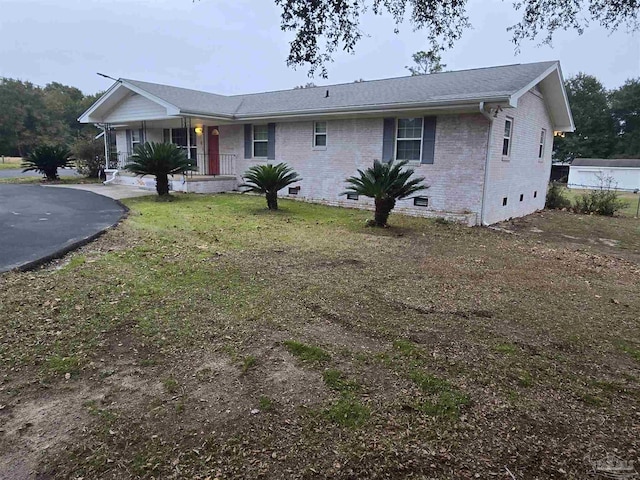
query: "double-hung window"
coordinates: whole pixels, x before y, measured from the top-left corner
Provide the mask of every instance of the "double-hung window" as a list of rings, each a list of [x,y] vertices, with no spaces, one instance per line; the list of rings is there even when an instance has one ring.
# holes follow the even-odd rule
[[[184,128],[163,129],[163,139],[164,143],[171,143],[183,150],[188,158],[196,160],[197,156],[197,135],[194,128],[190,129]]]
[[[327,146],[327,122],[314,122],[314,133],[313,146],[322,148]]]
[[[268,125],[253,125],[253,156],[260,158],[260,157],[264,158],[268,157]]]
[[[510,155],[512,137],[513,133],[513,119],[508,116],[505,120],[504,134],[503,138],[502,155],[506,157]]]
[[[545,150],[546,136],[546,130],[542,128],[541,132],[539,146],[538,158],[543,160]]]
[[[130,130],[130,139],[131,144],[130,145],[130,149],[131,153],[134,153],[136,148],[137,147],[142,144],[141,133],[141,131],[137,129],[132,129],[134,130]]]
[[[422,150],[423,124],[423,118],[399,118],[397,122],[396,149],[396,160],[420,161]]]

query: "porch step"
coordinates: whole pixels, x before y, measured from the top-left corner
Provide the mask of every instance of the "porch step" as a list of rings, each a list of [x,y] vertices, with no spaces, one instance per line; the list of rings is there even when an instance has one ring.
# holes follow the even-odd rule
[[[187,176],[185,180],[189,183],[196,182],[224,181],[235,180],[236,177],[232,175],[215,175],[217,176],[209,175],[195,175],[191,176]]]

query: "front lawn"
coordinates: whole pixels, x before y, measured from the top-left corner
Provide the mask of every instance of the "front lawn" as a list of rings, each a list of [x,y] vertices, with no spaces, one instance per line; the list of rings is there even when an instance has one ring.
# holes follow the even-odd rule
[[[364,228],[372,213],[283,200],[279,212],[267,212],[262,198],[230,194],[211,196],[181,195],[170,205],[148,197],[125,200],[132,212],[123,224],[65,259],[36,272],[0,275],[0,470],[17,479],[34,469],[43,478],[184,478],[205,479],[346,478],[510,479],[507,469],[518,479],[587,478],[591,461],[613,452],[626,461],[640,461],[638,433],[640,422],[640,294],[637,244],[578,243],[561,235],[541,236],[542,224],[589,236],[581,216],[556,211],[539,214],[552,223],[510,224],[510,232],[460,226],[392,214],[389,229]],[[623,217],[623,230],[638,228],[638,220]],[[622,227],[601,225],[610,239]]]

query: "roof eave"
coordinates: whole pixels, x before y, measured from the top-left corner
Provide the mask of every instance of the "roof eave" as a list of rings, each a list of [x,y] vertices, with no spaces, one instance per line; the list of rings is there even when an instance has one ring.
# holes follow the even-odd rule
[[[471,111],[475,111],[480,102],[496,104],[508,106],[509,100],[508,96],[477,98],[461,100],[426,102],[398,103],[359,106],[337,107],[328,108],[277,112],[272,112],[260,114],[234,115],[234,120],[242,121],[280,119],[284,117],[299,118],[299,117],[345,115],[348,114],[355,115],[360,114],[383,113],[392,111],[437,110],[469,109]]]

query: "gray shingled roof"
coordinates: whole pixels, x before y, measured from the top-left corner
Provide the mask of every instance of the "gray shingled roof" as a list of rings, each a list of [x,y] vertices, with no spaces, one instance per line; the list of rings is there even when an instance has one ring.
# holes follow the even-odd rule
[[[571,164],[573,166],[583,166],[606,167],[619,167],[636,168],[640,168],[640,159],[608,159],[586,158],[575,158]]]
[[[448,72],[418,76],[396,78],[326,86],[242,95],[227,96],[122,78],[124,83],[129,83],[179,108],[183,113],[228,115],[236,118],[284,113],[324,111],[398,104],[445,104],[449,102],[458,102],[495,99],[509,97],[525,87],[557,62],[539,62]]]

